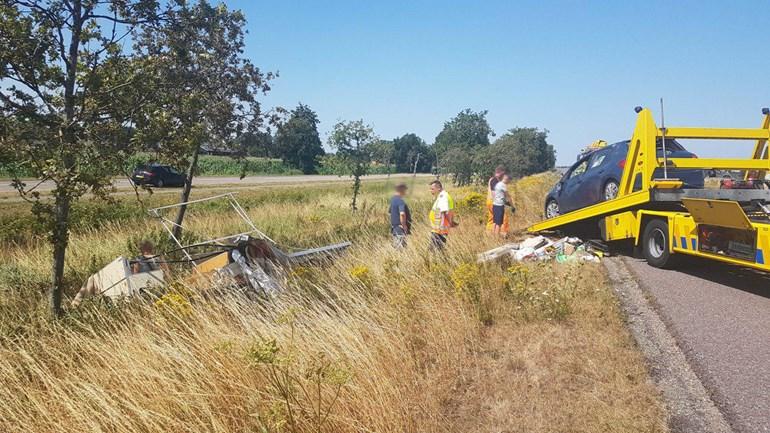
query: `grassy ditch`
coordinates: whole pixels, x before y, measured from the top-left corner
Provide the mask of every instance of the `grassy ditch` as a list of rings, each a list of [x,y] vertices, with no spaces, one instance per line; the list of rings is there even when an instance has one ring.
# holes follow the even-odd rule
[[[326,268],[294,268],[287,276],[288,291],[271,300],[255,300],[215,283],[192,284],[181,270],[160,297],[116,304],[90,302],[58,322],[48,321],[42,294],[48,275],[48,249],[40,240],[5,245],[0,261],[0,406],[0,431],[91,431],[428,432],[503,431],[542,432],[665,431],[664,414],[641,359],[623,325],[615,300],[598,265],[576,263],[561,265],[548,263],[476,265],[475,254],[500,242],[483,234],[483,194],[472,188],[453,190],[463,222],[451,235],[446,255],[434,256],[427,252],[428,230],[423,220],[431,201],[425,185],[416,185],[409,200],[418,224],[406,250],[397,251],[390,247],[385,213],[389,191],[382,182],[366,182],[360,210],[354,214],[348,209],[349,187],[340,185],[316,189],[278,188],[238,194],[254,222],[286,248],[311,246],[346,239],[356,242],[350,252]],[[121,254],[129,254],[139,238],[159,236],[155,222],[133,218],[105,221],[98,230],[80,226],[73,235],[67,268],[72,293],[89,273]],[[513,188],[519,213],[514,226],[523,227],[539,217],[540,198],[554,180],[550,174],[520,180]],[[190,213],[189,224],[201,236],[235,228],[237,222],[216,204]]]

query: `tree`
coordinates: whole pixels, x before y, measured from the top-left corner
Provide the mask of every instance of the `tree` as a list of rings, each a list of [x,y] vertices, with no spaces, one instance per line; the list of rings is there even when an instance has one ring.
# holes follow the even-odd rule
[[[291,113],[289,120],[285,123],[278,126],[276,137],[276,149],[283,161],[296,168],[301,169],[303,173],[308,174],[316,173],[316,167],[318,163],[318,158],[325,155],[317,128],[319,121],[316,113],[305,105],[299,104]]]
[[[442,131],[437,136],[433,147],[438,161],[443,169],[453,174],[455,183],[461,185],[469,183],[473,177],[472,165],[472,155],[476,154],[480,149],[489,145],[489,137],[494,134],[486,119],[487,111],[473,112],[468,108],[444,124]]]
[[[360,178],[368,173],[371,162],[371,145],[378,140],[371,126],[364,124],[363,119],[358,121],[338,122],[334,127],[328,140],[329,144],[336,152],[339,174],[353,175],[354,180],[351,207],[353,211],[357,210],[357,196],[360,190]]]
[[[439,155],[451,148],[459,147],[467,150],[479,146],[486,146],[490,144],[489,137],[495,135],[486,119],[487,111],[473,112],[469,109],[466,109],[445,123],[443,128],[436,138],[434,146]]]
[[[495,143],[476,155],[474,162],[476,173],[491,173],[495,166],[500,165],[506,166],[513,177],[521,177],[549,170],[555,166],[555,152],[552,145],[547,142],[548,131],[535,128],[513,128],[498,138]]]
[[[270,132],[264,131],[255,131],[257,132],[246,131],[237,138],[238,147],[240,148],[240,152],[248,156],[255,157],[263,157],[265,158],[273,156],[275,149],[274,139]]]
[[[270,91],[269,82],[275,74],[262,72],[243,56],[245,19],[241,11],[231,11],[223,4],[213,6],[204,0],[191,5],[182,1],[180,7],[170,12],[163,26],[145,29],[136,40],[135,49],[149,69],[153,71],[153,80],[159,93],[163,95],[149,115],[137,125],[136,139],[147,145],[157,143],[161,154],[168,160],[187,167],[185,184],[180,197],[181,202],[188,201],[201,147],[205,145],[221,148],[238,148],[236,137],[246,132],[255,133],[267,123],[276,120],[261,111],[257,96]],[[186,207],[180,205],[176,218],[173,235],[179,238]]]
[[[163,16],[157,2],[145,0],[18,0],[0,2],[0,144],[5,158],[11,158],[40,179],[54,183],[52,203],[41,199],[34,185],[29,186],[17,178],[12,181],[20,196],[31,202],[35,218],[49,229],[48,238],[52,246],[52,285],[49,292],[50,308],[56,316],[61,314],[65,258],[70,230],[70,213],[72,204],[88,191],[105,198],[112,186],[110,176],[133,151],[127,133],[137,114],[155,94],[138,91],[147,82],[139,65],[133,63],[121,44],[139,25],[156,26]]]
[[[415,134],[409,133],[393,140],[394,152],[394,162],[396,167],[396,171],[401,173],[414,171],[414,164],[417,163],[417,172],[430,172],[431,168],[435,161],[435,154],[431,148],[419,137]]]
[[[369,145],[369,152],[372,162],[386,167],[387,178],[387,182],[389,182],[394,155],[394,146],[392,141],[379,139]]]
[[[442,155],[440,159],[440,163],[442,170],[453,175],[453,180],[456,185],[467,185],[471,183],[474,172],[475,174],[474,158],[475,150],[465,150],[459,147],[451,148]]]

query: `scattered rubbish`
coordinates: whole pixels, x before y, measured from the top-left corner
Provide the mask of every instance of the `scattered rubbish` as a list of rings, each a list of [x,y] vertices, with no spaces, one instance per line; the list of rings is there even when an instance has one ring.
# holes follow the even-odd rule
[[[493,262],[505,257],[509,257],[512,251],[517,250],[521,247],[518,243],[510,243],[499,247],[495,248],[491,250],[478,254],[478,263]]]
[[[599,241],[592,240],[585,242],[576,237],[565,237],[554,240],[541,235],[526,238],[520,244],[512,243],[478,254],[477,263],[484,263],[497,261],[505,258],[512,259],[516,261],[555,260],[559,263],[566,263],[571,261],[592,262],[599,262],[601,258],[609,254],[609,250],[605,244]]]
[[[536,249],[548,244],[549,240],[543,236],[534,236],[536,237],[531,237],[525,240],[520,244],[520,248],[531,248]]]

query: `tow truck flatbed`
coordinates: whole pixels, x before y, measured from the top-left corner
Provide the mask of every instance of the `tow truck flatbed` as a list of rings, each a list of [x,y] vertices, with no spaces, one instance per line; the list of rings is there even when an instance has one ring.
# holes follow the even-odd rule
[[[664,167],[675,169],[713,169],[744,170],[746,179],[764,179],[770,168],[768,156],[768,142],[770,138],[770,109],[763,109],[763,121],[759,129],[725,128],[694,128],[684,127],[658,128],[649,109],[637,108],[637,120],[626,158],[626,166],[619,185],[619,192],[616,198],[548,219],[531,226],[528,231],[564,230],[577,225],[596,227],[604,241],[632,240],[641,249],[649,264],[659,267],[670,267],[672,254],[687,254],[770,271],[770,260],[764,260],[770,252],[770,189],[684,189],[680,180],[670,178],[653,179],[654,170]],[[670,158],[657,156],[656,142],[666,139],[683,139],[750,140],[755,142],[751,159],[723,158]]]

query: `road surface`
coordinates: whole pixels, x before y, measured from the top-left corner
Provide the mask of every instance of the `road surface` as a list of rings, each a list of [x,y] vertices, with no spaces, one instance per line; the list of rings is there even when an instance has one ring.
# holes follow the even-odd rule
[[[272,185],[327,182],[346,181],[350,179],[349,177],[342,177],[334,175],[294,175],[292,176],[248,176],[242,179],[235,177],[216,177],[212,176],[202,177],[195,177],[193,181],[194,187],[246,186],[257,185]],[[132,187],[128,179],[122,178],[115,179],[113,183],[118,190],[132,190]],[[5,193],[15,193],[8,179],[0,180],[0,194]],[[42,192],[50,192],[54,186],[52,182],[45,182],[36,187],[36,190]],[[368,175],[363,179],[370,180],[386,179],[388,175]],[[400,178],[411,177],[411,174],[392,174],[391,179]],[[24,181],[31,187],[39,181],[33,179]],[[418,174],[417,177],[429,177],[432,175],[424,174]],[[165,188],[162,190],[175,190],[178,188]]]
[[[662,270],[651,267],[641,260],[627,258],[626,263],[652,298],[654,304],[700,379],[712,395],[713,400],[736,432],[743,433],[770,432],[770,275],[703,260],[688,260],[675,270]]]

